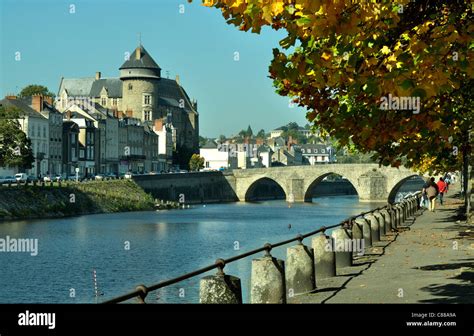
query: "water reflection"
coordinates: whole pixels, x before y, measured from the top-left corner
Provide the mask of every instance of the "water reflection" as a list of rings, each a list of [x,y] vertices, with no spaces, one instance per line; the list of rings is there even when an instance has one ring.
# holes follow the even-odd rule
[[[105,295],[98,300],[116,296],[132,290],[140,283],[148,285],[186,273],[214,262],[216,258],[227,258],[261,246],[267,242],[275,242],[317,229],[321,226],[335,224],[348,217],[379,205],[359,202],[357,196],[320,197],[313,203],[296,203],[289,209],[285,201],[274,201],[251,203],[210,204],[205,207],[195,206],[186,210],[91,215],[71,218],[12,222],[0,224],[0,236],[39,237],[39,253],[37,257],[11,253],[0,253],[1,274],[0,302],[5,303],[64,303],[95,302],[94,293],[93,270],[96,269],[98,288]],[[170,302],[198,302],[199,277],[197,277],[158,291],[159,301],[154,294],[151,302],[161,303]],[[251,257],[226,265],[226,272],[241,278],[245,302],[248,295]],[[285,258],[285,247],[271,251],[279,258]],[[76,297],[69,297],[71,287],[75,289]],[[235,250],[235,241],[241,249]]]

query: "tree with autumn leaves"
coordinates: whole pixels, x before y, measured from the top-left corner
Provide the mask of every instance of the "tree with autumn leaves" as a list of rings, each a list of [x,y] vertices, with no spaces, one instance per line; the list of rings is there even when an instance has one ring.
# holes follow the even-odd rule
[[[280,41],[280,48],[275,48],[269,70],[270,75],[279,94],[293,98],[294,102],[307,109],[307,119],[333,137],[337,138],[342,147],[351,143],[361,152],[372,152],[380,164],[397,167],[403,165],[422,172],[440,172],[459,169],[466,164],[472,152],[472,136],[474,121],[472,99],[474,66],[473,17],[474,11],[469,2],[462,0],[370,1],[332,0],[202,0],[204,5],[220,9],[228,24],[233,24],[241,30],[260,33],[263,26],[286,31],[286,37]],[[420,111],[381,108],[382,99],[389,96],[419,99]]]

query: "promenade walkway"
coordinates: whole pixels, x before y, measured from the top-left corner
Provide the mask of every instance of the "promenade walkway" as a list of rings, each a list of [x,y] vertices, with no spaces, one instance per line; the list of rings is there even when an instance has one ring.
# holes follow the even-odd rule
[[[439,206],[434,213],[427,211],[419,211],[415,217],[409,218],[399,232],[390,234],[368,251],[365,256],[355,261],[355,266],[338,270],[338,277],[323,279],[317,282],[317,288],[313,293],[296,296],[288,302],[293,303],[474,303],[474,226],[460,223],[456,217],[456,211],[463,202],[452,196],[457,190],[451,190],[445,201],[445,205]]]

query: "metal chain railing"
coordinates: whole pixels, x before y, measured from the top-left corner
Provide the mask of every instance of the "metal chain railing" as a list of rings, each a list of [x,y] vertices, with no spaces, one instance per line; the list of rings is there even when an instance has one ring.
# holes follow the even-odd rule
[[[101,302],[104,304],[120,303],[129,300],[133,298],[137,298],[139,303],[144,303],[147,296],[150,292],[172,285],[196,276],[203,274],[212,270],[217,269],[219,274],[224,274],[223,269],[228,264],[258,253],[264,252],[268,255],[272,249],[297,241],[301,243],[303,239],[319,233],[323,233],[327,230],[333,229],[339,227],[350,229],[354,223],[354,220],[364,215],[385,209],[390,210],[395,205],[403,202],[402,200],[400,203],[388,204],[384,206],[354,215],[337,224],[325,227],[325,226],[311,232],[304,234],[298,234],[296,237],[273,244],[267,243],[262,247],[225,259],[217,258],[215,263],[177,277],[160,282],[150,286],[139,285],[132,291],[123,295]],[[415,197],[418,197],[419,192],[415,193]]]

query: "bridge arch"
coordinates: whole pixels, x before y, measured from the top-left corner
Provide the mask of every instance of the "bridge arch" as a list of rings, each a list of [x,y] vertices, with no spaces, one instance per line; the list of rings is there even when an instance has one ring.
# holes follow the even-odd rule
[[[390,203],[394,203],[395,201],[396,196],[401,187],[407,182],[411,180],[417,180],[417,178],[421,181],[419,182],[424,182],[423,177],[418,174],[413,174],[408,176],[407,176],[398,181],[391,189],[389,192],[388,198],[388,202]]]
[[[328,172],[315,177],[317,178],[310,179],[305,188],[304,195],[304,201],[307,202],[312,202],[314,188],[319,184],[327,177],[333,175],[344,177],[346,182],[350,183],[354,190],[356,191],[357,195],[359,195],[359,193],[357,189],[357,181],[354,181],[352,177],[345,176],[340,174],[341,173],[333,172]]]
[[[284,186],[280,184],[277,180],[270,177],[260,177],[251,183],[248,187],[245,193],[244,201],[253,201],[269,199],[286,199],[287,193]]]

